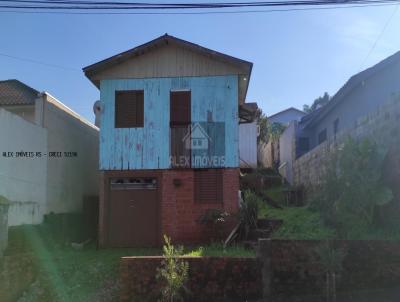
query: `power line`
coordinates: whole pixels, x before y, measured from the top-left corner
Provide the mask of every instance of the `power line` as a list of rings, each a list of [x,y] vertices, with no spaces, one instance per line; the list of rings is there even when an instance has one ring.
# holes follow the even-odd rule
[[[77,0],[51,0],[1,0],[0,8],[5,9],[16,9],[35,10],[39,9],[50,10],[154,10],[159,10],[206,9],[236,8],[261,7],[266,7],[303,6],[301,7],[312,6],[347,5],[366,5],[392,3],[400,3],[400,0],[308,0],[292,1],[294,0],[284,1],[254,2],[242,2],[234,3],[230,2],[198,3],[194,3],[190,4],[186,3],[154,3],[120,2],[105,2]]]
[[[257,10],[232,10],[226,11],[216,10],[218,11],[184,12],[165,11],[159,12],[155,11],[133,12],[127,9],[129,11],[120,12],[122,11],[112,12],[109,11],[105,12],[97,12],[89,11],[91,12],[64,11],[60,7],[58,11],[54,9],[52,10],[45,10],[41,11],[36,9],[32,10],[23,10],[22,8],[17,10],[5,8],[2,10],[0,5],[0,13],[11,13],[34,14],[53,14],[76,15],[197,15],[220,14],[237,14],[260,13],[286,12],[299,11],[329,10],[334,9],[358,8],[377,7],[399,5],[400,0],[395,0],[393,1],[385,1],[373,2],[374,4],[363,4],[353,5],[345,4],[342,2],[335,6],[331,5],[327,6],[295,8],[281,9]],[[114,10],[111,6],[108,10]]]
[[[360,66],[359,71],[361,71],[363,67],[369,58],[372,53],[375,49],[378,43],[382,37],[388,26],[396,13],[398,9],[399,6],[398,3],[392,13],[387,20],[378,36],[377,37],[369,52],[368,52],[366,56],[362,62]]]
[[[82,72],[78,69],[70,67],[66,67],[61,65],[52,64],[39,61],[27,58],[24,58],[11,55],[3,53],[0,53],[0,57],[1,56],[17,60],[28,62],[54,68],[62,69],[70,71],[78,72]]]

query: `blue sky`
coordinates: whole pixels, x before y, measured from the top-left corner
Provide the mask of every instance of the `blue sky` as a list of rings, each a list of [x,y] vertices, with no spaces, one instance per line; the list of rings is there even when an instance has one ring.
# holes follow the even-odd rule
[[[78,113],[93,122],[92,104],[99,98],[99,92],[83,74],[81,68],[150,40],[165,33],[253,62],[254,66],[247,101],[256,101],[265,113],[271,114],[291,106],[302,108],[303,104],[311,102],[326,91],[332,95],[347,81],[350,76],[400,50],[400,9],[394,6],[329,10],[219,15],[114,15],[110,16],[94,15],[0,14],[0,53],[68,67],[66,69],[50,67],[17,60],[0,55],[0,79],[16,78],[41,91],[47,91]],[[369,57],[365,60],[389,19],[390,21]]]

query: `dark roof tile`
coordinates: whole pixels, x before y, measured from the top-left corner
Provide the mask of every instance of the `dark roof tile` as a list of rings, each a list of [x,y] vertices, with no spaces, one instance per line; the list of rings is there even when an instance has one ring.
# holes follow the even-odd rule
[[[0,106],[9,105],[25,105],[34,104],[35,100],[39,96],[39,91],[38,91],[15,79],[0,81]]]

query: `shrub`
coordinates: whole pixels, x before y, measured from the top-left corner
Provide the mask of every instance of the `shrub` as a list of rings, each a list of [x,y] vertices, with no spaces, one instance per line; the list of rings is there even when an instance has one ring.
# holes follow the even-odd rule
[[[340,235],[346,238],[353,237],[357,237],[361,234],[366,233],[368,228],[372,225],[377,208],[391,201],[393,197],[392,191],[388,187],[384,185],[382,178],[383,162],[386,152],[379,149],[378,145],[366,139],[359,142],[349,138],[338,151],[331,156],[325,175],[325,180],[317,191],[312,207],[320,212],[323,219],[328,224],[336,227]]]
[[[179,247],[175,248],[171,243],[171,239],[164,235],[164,239],[165,243],[163,247],[163,254],[165,258],[161,264],[161,268],[158,269],[158,273],[157,278],[162,280],[166,283],[161,293],[162,295],[162,301],[166,301],[171,302],[176,301],[183,300],[184,290],[188,291],[186,290],[185,284],[188,278],[188,274],[189,266],[188,262],[182,260],[177,257],[183,255],[183,247]]]
[[[251,229],[257,228],[257,224],[259,208],[259,202],[260,202],[259,198],[255,193],[250,190],[246,190],[244,193],[244,197],[240,204],[239,216],[239,220],[241,224],[244,233],[243,235],[246,239]]]

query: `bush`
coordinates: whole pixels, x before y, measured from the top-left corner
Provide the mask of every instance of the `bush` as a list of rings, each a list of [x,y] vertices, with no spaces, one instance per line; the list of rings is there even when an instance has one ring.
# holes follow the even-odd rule
[[[162,301],[166,301],[171,302],[181,300],[183,300],[184,291],[186,282],[188,278],[189,265],[188,262],[178,259],[178,255],[179,256],[183,255],[183,247],[175,248],[172,244],[170,239],[164,234],[164,239],[165,243],[163,247],[163,254],[166,259],[162,261],[161,268],[159,268],[157,278],[162,280],[166,283],[162,291]]]
[[[382,179],[383,163],[386,152],[379,149],[376,144],[366,139],[359,142],[349,138],[338,151],[330,157],[327,170],[324,178],[325,180],[317,191],[311,206],[320,212],[324,222],[336,228],[340,236],[344,238],[358,238],[361,234],[366,233],[373,224],[377,209],[391,201],[393,197],[392,191],[385,185]]]
[[[248,238],[247,237],[250,231],[257,228],[257,222],[258,218],[259,206],[260,201],[258,196],[250,190],[244,191],[244,195],[243,199],[240,204],[239,215],[239,220],[241,224],[244,234],[242,234],[244,238]]]

